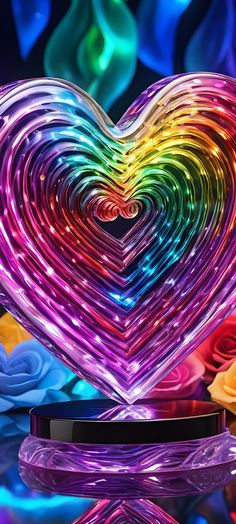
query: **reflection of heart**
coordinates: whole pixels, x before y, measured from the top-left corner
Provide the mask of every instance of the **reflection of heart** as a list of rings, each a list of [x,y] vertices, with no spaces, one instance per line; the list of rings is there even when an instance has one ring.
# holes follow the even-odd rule
[[[139,97],[116,127],[86,94],[64,81],[45,79],[25,81],[1,89],[1,158],[0,197],[1,301],[23,325],[51,351],[72,369],[111,396],[131,402],[143,395],[174,366],[196,347],[234,306],[236,177],[235,125],[236,81],[214,74],[190,74],[158,82]],[[111,222],[118,218],[131,219],[131,227],[121,236],[116,237],[102,227],[100,221]]]

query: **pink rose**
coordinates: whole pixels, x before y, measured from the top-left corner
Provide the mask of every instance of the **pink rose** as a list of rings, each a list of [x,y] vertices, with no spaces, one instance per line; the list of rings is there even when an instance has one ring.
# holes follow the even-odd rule
[[[196,356],[192,354],[189,356],[175,368],[161,381],[146,395],[146,398],[169,399],[186,399],[191,397],[196,393],[201,382],[201,377],[203,376],[205,369],[203,362]]]
[[[214,379],[216,373],[225,371],[229,368],[231,364],[236,358],[236,315],[232,315],[217,328],[195,351],[194,355],[198,356],[205,364],[205,370],[204,379],[206,383],[211,383]]]

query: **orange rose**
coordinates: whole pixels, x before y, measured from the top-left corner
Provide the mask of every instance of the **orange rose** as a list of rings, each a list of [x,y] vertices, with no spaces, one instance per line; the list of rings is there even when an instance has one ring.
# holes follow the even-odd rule
[[[236,315],[232,315],[217,328],[195,351],[194,354],[198,356],[204,362],[205,366],[204,380],[208,383],[211,383],[218,372],[222,372],[226,370],[236,358]]]
[[[7,353],[10,353],[14,347],[18,344],[22,342],[33,338],[31,334],[30,334],[22,327],[13,318],[9,313],[5,313],[0,319],[0,344],[3,345]]]
[[[212,384],[208,387],[208,391],[210,392],[212,400],[216,402],[236,415],[236,358],[231,365],[227,370],[223,372],[217,373]]]

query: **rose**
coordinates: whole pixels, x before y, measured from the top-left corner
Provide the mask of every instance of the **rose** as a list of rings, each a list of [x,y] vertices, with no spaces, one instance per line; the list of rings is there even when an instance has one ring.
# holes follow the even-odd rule
[[[204,379],[207,383],[211,383],[217,372],[225,371],[236,358],[236,315],[232,315],[217,328],[195,351],[194,354],[198,356],[205,364],[205,370]]]
[[[11,353],[7,354],[4,347],[0,344],[0,413],[13,409],[24,408],[52,402],[57,402],[87,398],[97,398],[101,396],[100,392],[85,381],[80,379],[58,360],[47,351],[43,346],[33,339],[31,339],[15,346]]]
[[[216,402],[236,415],[236,358],[234,361],[226,371],[221,372],[217,373],[212,384],[208,387],[208,391],[210,392],[212,400]]]
[[[194,396],[199,397],[199,389],[201,385],[201,378],[204,373],[205,368],[203,362],[196,356],[192,354],[188,357],[176,367],[161,381],[146,395],[146,398],[150,398],[154,397],[158,399],[186,399]]]
[[[103,396],[99,391],[85,381],[80,379],[61,363],[47,352],[40,344],[33,340],[32,335],[25,330],[9,313],[5,313],[0,319],[0,413],[13,409],[32,406],[41,403],[49,402],[51,400],[56,401],[96,398]],[[30,378],[31,366],[33,365],[35,352],[38,360],[39,368],[39,378],[34,372],[32,367],[33,376]],[[47,395],[46,393],[47,388],[42,387],[42,379],[45,374],[47,375],[46,381],[49,386],[49,375],[52,382]],[[20,375],[18,366],[19,362],[25,368],[25,375]],[[5,351],[10,354],[15,346],[17,346],[11,356],[7,357]],[[31,344],[23,344],[23,342],[30,340]],[[57,383],[55,371],[58,371],[58,381]],[[11,392],[9,393],[10,381],[11,383]],[[42,367],[40,372],[40,363],[41,361]],[[35,393],[36,388],[39,391]]]
[[[13,409],[32,406],[50,402],[69,400],[68,395],[61,390],[67,380],[68,370],[37,342],[34,339],[18,344],[8,356],[3,346],[0,346],[0,412],[4,412]]]
[[[26,331],[23,327],[19,325],[15,319],[8,313],[5,313],[0,319],[0,345],[1,343],[9,354],[15,346],[26,340],[32,339],[32,335]]]
[[[27,413],[23,413],[21,411],[17,412],[13,412],[5,414],[0,414],[0,437],[4,435],[4,438],[8,438],[18,436],[23,436],[29,433],[30,427],[30,422],[29,417]]]

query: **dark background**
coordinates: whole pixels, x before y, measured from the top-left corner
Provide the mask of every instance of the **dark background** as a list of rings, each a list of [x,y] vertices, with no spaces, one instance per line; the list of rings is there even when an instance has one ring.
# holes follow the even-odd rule
[[[52,32],[67,11],[70,4],[70,0],[52,0],[52,12],[49,23],[47,27],[39,38],[32,50],[27,60],[23,61],[20,56],[14,21],[12,13],[10,0],[1,1],[0,20],[0,84],[2,85],[17,80],[42,76],[45,76],[42,58],[46,44]],[[208,10],[212,0],[193,0],[182,16],[178,27],[174,60],[176,73],[184,72],[183,63],[184,50],[189,40]],[[141,92],[147,87],[162,77],[160,75],[146,67],[138,60],[137,65],[136,72],[132,81],[125,93],[119,98],[109,111],[109,114],[114,121],[118,120],[124,112],[137,96]],[[139,0],[128,0],[127,5],[135,16],[137,11]],[[173,0],[166,0],[167,3]]]

